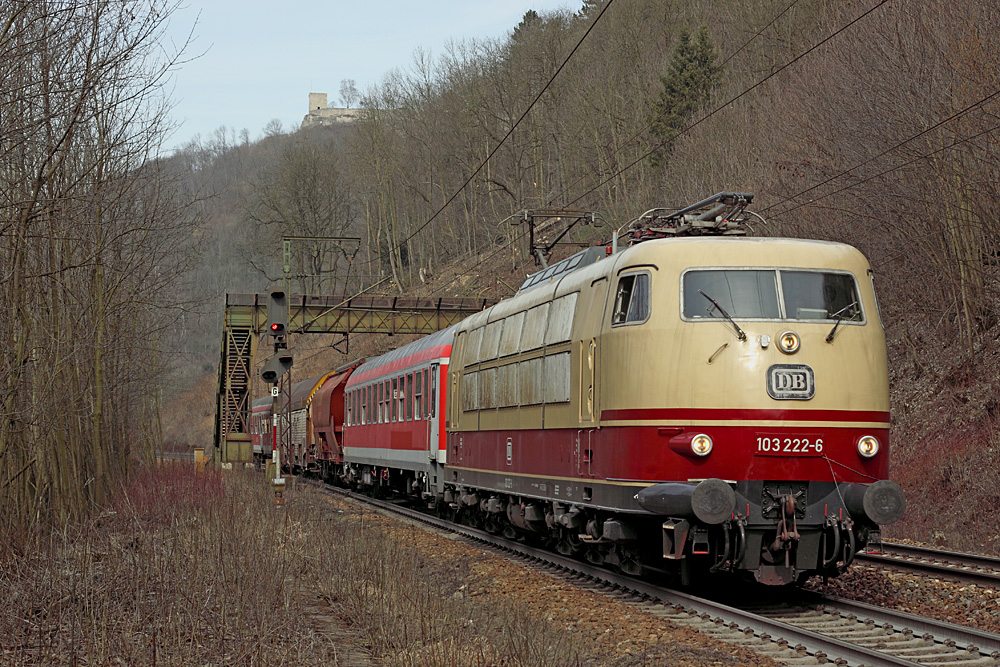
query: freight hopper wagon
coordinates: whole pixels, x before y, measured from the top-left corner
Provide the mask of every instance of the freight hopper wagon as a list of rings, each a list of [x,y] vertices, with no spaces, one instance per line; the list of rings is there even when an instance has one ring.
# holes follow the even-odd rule
[[[324,476],[331,474],[335,467],[343,464],[343,434],[345,399],[344,391],[347,380],[355,369],[364,362],[358,360],[320,376],[295,383],[291,388],[291,401],[283,396],[278,399],[278,422],[276,426],[272,417],[274,399],[266,396],[253,401],[250,429],[254,457],[258,464],[271,459],[273,450],[280,445],[283,470],[297,473],[305,471],[316,472]]]
[[[800,582],[812,575],[837,576],[860,549],[879,540],[879,528],[900,518],[906,501],[889,474],[889,403],[885,339],[868,262],[854,247],[830,242],[743,237],[743,209],[752,196],[724,193],[680,211],[652,210],[633,224],[631,248],[606,256],[603,248],[582,253],[528,280],[518,295],[466,320],[441,336],[454,337],[447,380],[446,451],[422,433],[436,433],[436,422],[375,435],[376,423],[409,419],[410,409],[397,399],[416,362],[386,360],[348,406],[373,428],[356,452],[378,452],[365,462],[392,461],[418,472],[412,482],[465,520],[498,532],[538,536],[562,551],[632,572],[674,568],[688,583],[709,572],[730,571],[773,585]]]
[[[332,477],[344,465],[344,434],[346,385],[353,372],[364,363],[363,359],[343,366],[324,376],[310,402],[311,425],[313,432],[312,448],[308,465],[309,469],[317,470],[323,478]]]

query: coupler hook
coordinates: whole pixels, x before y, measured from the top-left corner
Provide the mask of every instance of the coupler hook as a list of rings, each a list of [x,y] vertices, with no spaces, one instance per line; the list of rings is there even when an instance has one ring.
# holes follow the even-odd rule
[[[785,550],[786,560],[786,566],[789,560],[789,549],[792,542],[798,542],[800,535],[797,530],[795,511],[796,507],[795,499],[791,494],[787,494],[781,500],[782,515],[777,525],[776,537],[774,542],[771,547],[771,552],[776,552],[780,550]]]

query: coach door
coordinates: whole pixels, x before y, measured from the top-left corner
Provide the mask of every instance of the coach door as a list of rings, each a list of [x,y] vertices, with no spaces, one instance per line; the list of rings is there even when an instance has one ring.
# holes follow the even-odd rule
[[[579,340],[579,387],[578,400],[579,419],[581,428],[596,427],[599,417],[599,406],[598,367],[600,362],[599,353],[600,336],[586,335]],[[607,277],[600,277],[592,282],[589,290],[582,290],[578,302],[577,330],[583,334],[590,334],[601,331],[609,284]]]
[[[429,372],[425,368],[422,378],[423,382],[424,408],[428,433],[428,455],[430,460],[438,459],[440,430],[437,415],[437,385],[439,369],[439,364],[431,364]]]
[[[586,479],[601,477],[599,471],[606,466],[605,458],[611,455],[610,451],[603,450],[600,444],[599,418],[599,385],[600,337],[592,334],[601,330],[609,283],[607,277],[600,277],[592,282],[589,290],[582,290],[577,307],[576,331],[586,335],[577,341],[579,352],[578,390],[576,398],[578,405],[579,426],[574,435],[573,454],[577,476]]]

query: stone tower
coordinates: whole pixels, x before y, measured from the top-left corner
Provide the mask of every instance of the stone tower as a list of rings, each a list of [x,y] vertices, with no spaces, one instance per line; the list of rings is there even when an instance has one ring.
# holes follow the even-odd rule
[[[309,106],[308,113],[315,113],[321,110],[325,110],[328,106],[328,97],[327,93],[311,93],[309,95]]]

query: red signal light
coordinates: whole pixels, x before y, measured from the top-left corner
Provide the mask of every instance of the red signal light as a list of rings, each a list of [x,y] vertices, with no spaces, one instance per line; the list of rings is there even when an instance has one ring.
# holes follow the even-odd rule
[[[281,327],[279,323],[273,323],[270,325],[270,329],[275,332],[279,331]]]

